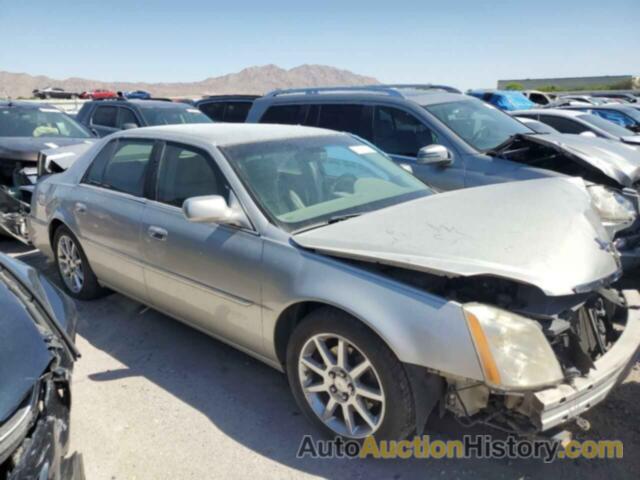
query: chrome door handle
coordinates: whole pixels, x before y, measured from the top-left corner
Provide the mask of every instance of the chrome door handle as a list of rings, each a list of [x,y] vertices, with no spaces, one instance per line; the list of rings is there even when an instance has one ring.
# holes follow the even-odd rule
[[[83,203],[76,203],[75,206],[75,212],[79,214],[83,214],[87,212],[87,206]]]
[[[164,229],[159,227],[154,226],[150,226],[148,229],[148,234],[152,239],[162,241],[166,240],[168,234],[167,230]]]

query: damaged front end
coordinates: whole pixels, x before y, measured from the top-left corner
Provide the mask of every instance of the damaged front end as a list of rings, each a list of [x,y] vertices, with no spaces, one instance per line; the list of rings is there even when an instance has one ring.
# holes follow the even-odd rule
[[[4,332],[0,339],[0,450],[0,480],[33,478],[53,480],[85,479],[81,454],[68,455],[71,396],[71,375],[74,361],[80,356],[73,342],[76,325],[76,314],[72,303],[55,287],[30,267],[0,254],[0,306],[5,314],[0,317],[0,329]]]
[[[0,426],[0,479],[41,478],[67,480],[81,480],[85,478],[81,454],[75,453],[66,457],[68,449],[71,398],[69,372],[58,364],[41,377],[15,413]]]
[[[33,166],[27,166],[22,162],[3,159],[0,162],[0,232],[15,238],[28,244],[28,232],[26,221],[30,208],[31,197],[37,178],[37,167]]]
[[[637,352],[640,335],[640,317],[637,312],[640,296],[635,292],[623,292],[603,285],[591,292],[557,298],[547,297],[532,287],[521,285],[506,285],[504,280],[488,279],[457,279],[465,286],[453,293],[463,306],[485,375],[485,382],[453,377],[447,378],[448,386],[442,402],[444,409],[451,411],[465,424],[483,423],[499,429],[524,435],[530,435],[549,430],[571,420],[579,419],[582,414],[604,399],[613,387],[623,379]],[[520,342],[509,343],[509,336],[502,332],[498,335],[485,325],[481,334],[489,337],[484,348],[474,332],[472,321],[479,308],[494,308],[505,315],[520,320],[512,328],[521,330]]]
[[[73,164],[79,156],[93,146],[93,141],[85,141],[81,143],[44,149],[38,152],[21,152],[20,156],[13,152],[5,153],[5,159],[0,149],[0,233],[13,237],[26,244],[30,244],[27,220],[30,210],[32,197],[37,181],[41,178],[48,175],[63,172]]]
[[[615,241],[616,248],[620,252],[623,268],[629,270],[640,266],[640,152],[625,145],[603,139],[584,137],[577,135],[545,134],[539,135],[517,134],[487,154],[534,167],[549,170],[584,179],[587,184],[593,205],[600,215],[604,226]]]

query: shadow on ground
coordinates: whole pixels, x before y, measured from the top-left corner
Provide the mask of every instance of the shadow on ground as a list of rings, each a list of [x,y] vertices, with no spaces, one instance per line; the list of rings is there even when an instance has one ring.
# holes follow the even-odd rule
[[[303,436],[314,432],[310,425],[301,415],[290,394],[285,376],[224,344],[155,311],[143,309],[140,304],[116,293],[96,302],[78,302],[80,336],[124,365],[123,369],[93,373],[89,378],[95,382],[107,382],[128,376],[142,376],[196,409],[227,435],[260,455],[303,472],[330,478],[421,478],[439,476],[443,478],[540,478],[548,476],[567,479],[636,478],[640,465],[637,453],[640,442],[640,433],[637,419],[640,414],[640,385],[635,382],[624,383],[606,403],[595,408],[587,417],[592,422],[593,430],[582,436],[586,438],[619,438],[625,442],[625,458],[621,460],[598,460],[558,461],[547,466],[540,461],[484,460],[335,460],[297,459],[296,454]],[[501,435],[487,428],[464,429],[449,417],[430,421],[428,433],[440,439],[461,439],[464,434]],[[57,281],[54,270],[39,253],[25,253],[26,249],[16,248],[14,252],[24,261],[40,268]],[[7,252],[6,245],[0,242],[0,250]]]

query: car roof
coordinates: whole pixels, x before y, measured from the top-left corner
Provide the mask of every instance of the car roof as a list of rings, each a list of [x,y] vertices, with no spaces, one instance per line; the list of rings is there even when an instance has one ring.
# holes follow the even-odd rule
[[[171,141],[193,141],[221,147],[239,144],[305,138],[322,136],[345,135],[336,131],[312,127],[287,125],[265,124],[219,123],[210,124],[187,124],[146,127],[121,131],[112,135],[111,137],[124,137],[164,139]]]
[[[142,108],[177,108],[193,108],[193,106],[185,103],[160,100],[152,100],[132,99],[116,98],[118,99],[99,100],[95,100],[88,102],[97,105],[103,105],[110,106],[108,105],[121,106],[134,106]]]

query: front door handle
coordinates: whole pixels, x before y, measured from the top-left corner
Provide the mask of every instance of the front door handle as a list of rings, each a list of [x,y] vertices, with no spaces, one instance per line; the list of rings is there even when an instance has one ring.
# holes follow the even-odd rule
[[[167,230],[164,229],[159,227],[154,226],[150,226],[148,229],[148,234],[152,239],[162,241],[166,240],[168,234]]]
[[[76,203],[75,206],[75,212],[79,214],[83,214],[87,212],[87,206],[83,203]]]

